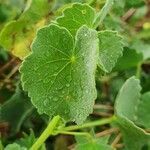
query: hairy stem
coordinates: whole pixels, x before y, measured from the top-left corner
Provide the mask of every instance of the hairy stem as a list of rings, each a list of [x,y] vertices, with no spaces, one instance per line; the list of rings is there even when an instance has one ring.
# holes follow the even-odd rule
[[[38,150],[40,147],[45,141],[49,136],[53,134],[54,130],[60,119],[60,117],[59,116],[55,116],[52,120],[48,125],[47,127],[41,135],[37,140],[32,146],[30,149],[31,150]]]
[[[63,131],[59,131],[55,133],[58,134],[64,134],[78,136],[86,136],[87,138],[91,140],[92,138],[92,137],[89,133],[85,132],[75,132]]]
[[[67,127],[62,128],[61,131],[69,131],[81,129],[89,127],[92,127],[102,125],[108,124],[114,121],[115,119],[116,121],[116,117],[115,116],[111,116],[113,117],[108,118],[95,121],[87,123],[80,125],[75,125]]]

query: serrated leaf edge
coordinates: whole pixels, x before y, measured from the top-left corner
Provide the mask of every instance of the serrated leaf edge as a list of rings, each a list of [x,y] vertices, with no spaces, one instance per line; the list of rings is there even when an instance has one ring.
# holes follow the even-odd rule
[[[96,14],[95,9],[86,3],[82,3],[84,4],[80,3],[76,2],[77,3],[73,3],[68,6],[68,7],[63,10],[62,15],[56,18],[55,22],[58,24],[60,24],[56,21],[59,19],[65,17],[65,11],[67,10],[71,10],[75,5],[86,6],[90,8],[92,11],[93,9],[94,14],[95,12],[95,16],[96,18]],[[92,25],[93,27],[94,20],[93,18],[93,22]]]

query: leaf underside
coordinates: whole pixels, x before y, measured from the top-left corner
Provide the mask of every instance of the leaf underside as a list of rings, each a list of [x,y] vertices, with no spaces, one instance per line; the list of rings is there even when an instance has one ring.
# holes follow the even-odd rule
[[[71,120],[81,124],[91,112],[96,98],[95,77],[95,73],[97,61],[98,40],[97,36],[97,32],[84,26],[79,29],[74,43],[73,38],[69,32],[65,28],[54,25],[50,25],[39,30],[36,38],[32,46],[32,53],[26,58],[21,67],[20,71],[22,75],[22,81],[24,90],[28,91],[29,97],[31,97],[32,102],[40,113],[45,113],[51,117],[57,115],[59,115],[67,121]]]

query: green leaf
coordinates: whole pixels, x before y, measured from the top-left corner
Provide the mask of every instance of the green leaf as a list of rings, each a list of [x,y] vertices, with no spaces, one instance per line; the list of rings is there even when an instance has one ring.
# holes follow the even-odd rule
[[[137,116],[136,115],[137,108],[139,103],[141,94],[140,93],[141,90],[140,81],[134,77],[132,77],[128,79],[124,84],[120,90],[117,96],[115,104],[115,110],[117,115],[119,116],[123,116],[133,121],[136,120]]]
[[[93,138],[92,140],[92,136],[90,140],[90,138],[87,138],[82,136],[78,136],[76,137],[77,143],[75,149],[76,150],[113,150],[113,148],[111,146],[107,145],[109,137],[109,136],[98,138]]]
[[[109,71],[110,73],[112,69],[115,65],[115,62],[116,64],[118,58],[122,56],[123,47],[122,38],[116,33],[118,32],[108,31],[101,31],[98,33],[99,41],[99,57],[98,64],[100,68],[104,71],[108,73]]]
[[[51,8],[52,2],[51,2],[48,0],[32,0],[28,1],[28,2],[23,14],[20,16],[19,20],[27,21],[26,24],[27,25],[35,23],[41,21],[39,20],[46,18],[44,17],[48,17],[45,15],[49,15],[47,14],[49,13]]]
[[[9,100],[1,106],[1,121],[8,122],[8,124],[9,124],[11,128],[10,132],[12,135],[18,132],[23,122],[26,118],[32,111],[33,110],[33,106],[29,100],[28,96],[24,93],[20,87],[19,85],[16,90],[16,93],[12,96],[10,100]],[[15,120],[14,118],[15,116]]]
[[[105,149],[109,150],[113,150],[113,148],[108,145],[103,145],[105,144],[100,143],[96,140],[94,141],[92,141],[88,143],[81,144],[76,146],[75,150],[107,150]]]
[[[0,45],[4,47],[6,49],[10,51],[11,51],[12,54],[22,59],[30,52],[29,48],[27,48],[27,44],[29,47],[30,39],[31,38],[28,39],[29,36],[31,37],[32,36],[31,34],[33,33],[28,33],[29,35],[24,35],[23,35],[22,31],[25,26],[23,22],[19,21],[10,21],[2,30],[0,34]],[[27,40],[26,38],[27,36]]]
[[[49,12],[51,3],[47,0],[30,0],[32,1],[28,1],[28,4],[25,10],[19,18],[19,19],[11,21],[5,25],[0,34],[0,45],[4,47],[6,49],[12,52],[12,54],[13,54],[21,59],[22,59],[30,53],[30,45],[36,32],[37,28],[41,27],[42,26],[46,23],[46,17]]]
[[[150,141],[150,134],[147,133],[142,129],[135,125],[133,121],[135,121],[137,118],[137,111],[138,105],[140,101],[140,93],[141,87],[139,81],[139,80],[134,77],[131,77],[125,82],[116,98],[115,107],[115,113],[117,117],[116,121],[117,125],[120,129],[123,135],[123,140],[125,144],[125,148],[128,150],[141,150],[142,147]]]
[[[54,25],[50,25],[39,30],[36,38],[32,46],[33,53],[26,58],[22,65],[20,71],[22,75],[22,81],[24,90],[28,91],[28,94],[31,98],[32,102],[36,107],[40,113],[45,113],[51,117],[57,115],[59,115],[66,120],[73,120],[78,123],[82,123],[86,118],[92,111],[94,103],[94,101],[96,98],[95,77],[95,73],[98,55],[98,43],[97,32],[84,26],[79,29],[76,36],[76,40],[74,43],[73,38],[69,32],[65,28]]]
[[[150,114],[149,116],[150,112],[150,92],[146,92],[148,93],[144,93],[141,98],[141,100],[138,107],[137,114],[137,118],[136,123],[142,126],[144,126],[144,127],[149,129],[150,127]]]
[[[57,18],[57,20],[56,20],[59,25],[64,27],[68,29],[71,33],[74,36],[79,28],[84,25],[88,25],[87,26],[92,28],[94,19],[95,19],[95,12],[93,8],[86,4],[82,4],[76,3],[74,4],[70,7],[65,9],[62,16]]]
[[[20,139],[16,141],[16,143],[23,147],[25,147],[29,150],[33,144],[34,144],[36,140],[33,130],[30,130],[30,134],[28,135],[24,133],[24,136]],[[42,146],[37,150],[46,150],[45,145],[43,142]]]
[[[137,51],[133,49],[127,48],[125,48],[123,52],[123,56],[119,58],[114,69],[114,70],[118,70],[120,71],[128,69],[135,67],[137,67],[138,63],[142,61],[143,59],[143,55],[141,53],[137,53]]]
[[[55,0],[54,8],[56,9],[60,7],[60,10],[62,6],[63,7],[67,5],[73,3],[77,3],[75,2],[80,3],[82,3],[86,1],[87,0]]]
[[[123,139],[125,146],[126,150],[141,150],[144,145],[148,144],[148,143],[150,140],[150,134],[146,133],[145,131],[138,127],[131,121],[128,119],[124,117],[121,117],[117,116],[117,125],[119,126],[121,131],[123,135]]]
[[[6,146],[7,147],[3,149],[5,150],[28,150],[24,147],[21,147],[21,146],[15,143],[11,144],[10,144]]]

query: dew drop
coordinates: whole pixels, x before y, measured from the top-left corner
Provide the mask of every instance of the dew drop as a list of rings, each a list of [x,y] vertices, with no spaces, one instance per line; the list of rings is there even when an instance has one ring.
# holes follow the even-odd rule
[[[59,85],[58,88],[58,90],[62,90],[63,89],[63,85]]]
[[[84,92],[87,94],[90,92],[87,90]]]
[[[66,34],[64,30],[63,32],[61,33],[65,35]]]
[[[48,103],[46,99],[43,103],[45,107],[46,106],[47,106]]]
[[[43,81],[43,83],[48,83],[49,81],[48,77],[47,79],[46,77]]]
[[[54,102],[58,101],[58,98],[57,97],[52,99],[54,100],[52,101],[56,101]]]
[[[80,113],[78,116],[79,119],[83,117],[82,116]]]
[[[66,87],[70,87],[70,83],[69,85],[67,82]]]
[[[82,10],[82,14],[86,14],[86,10]]]
[[[38,68],[36,67],[34,67],[34,71],[37,71]]]
[[[66,93],[64,92],[66,91],[62,91],[62,94]]]

